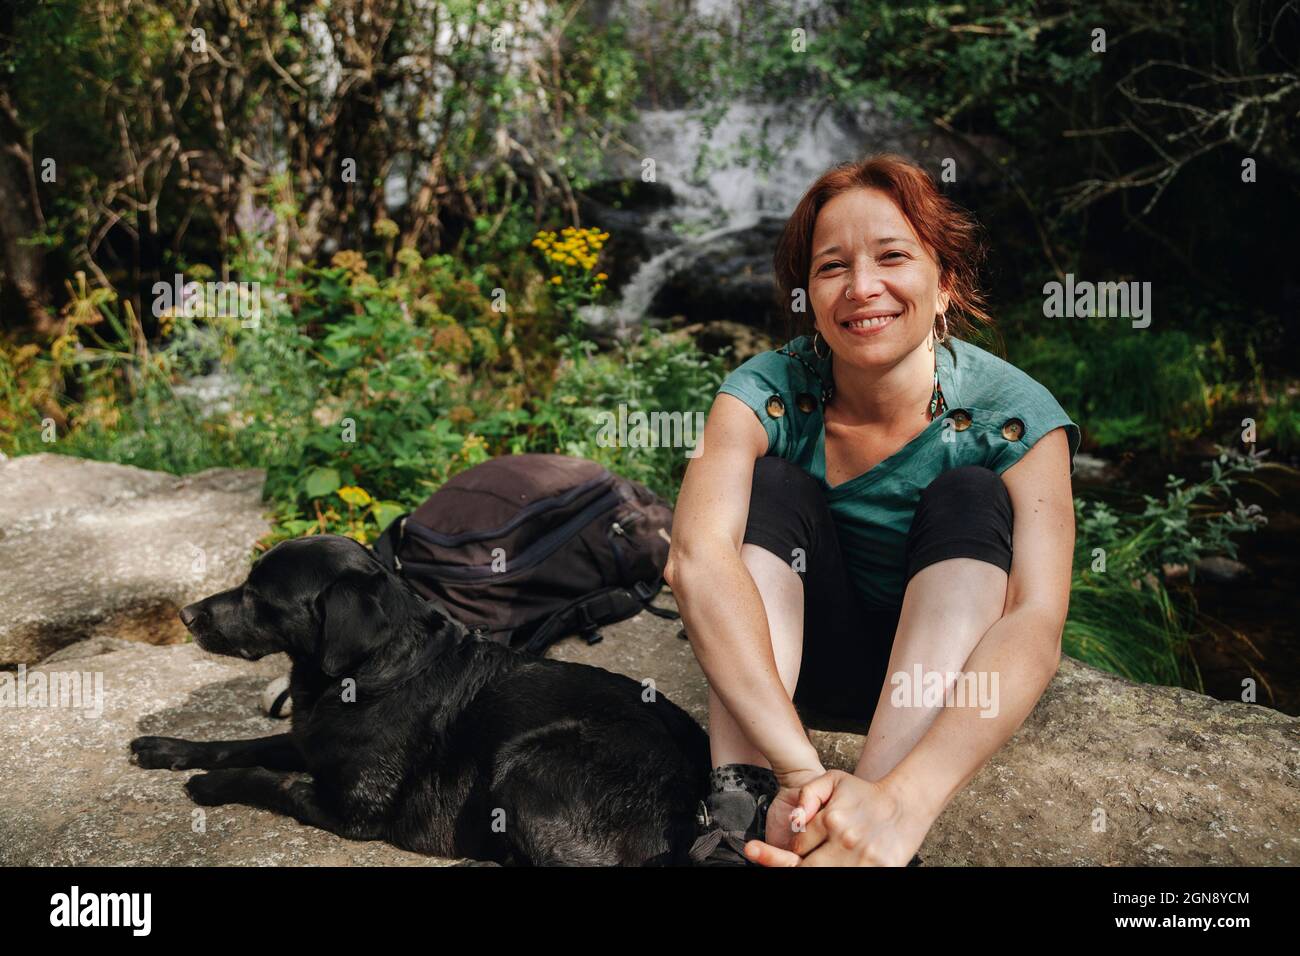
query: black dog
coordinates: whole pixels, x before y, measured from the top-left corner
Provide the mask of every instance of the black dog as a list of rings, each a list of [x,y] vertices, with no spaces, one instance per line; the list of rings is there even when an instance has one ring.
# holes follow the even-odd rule
[[[361,545],[344,537],[323,536],[283,542],[258,561],[245,584],[185,607],[179,614],[201,648],[253,660],[282,650],[291,657],[292,733],[246,741],[198,742],[149,735],[131,741],[134,760],[143,768],[208,769],[185,784],[194,801],[204,805],[239,803],[268,809],[352,839],[383,839],[410,851],[509,864],[562,865],[684,865],[695,831],[694,810],[705,793],[710,766],[707,737],[698,724],[676,705],[627,677],[589,666],[531,657],[470,635],[423,600]],[[310,772],[310,783],[291,773]]]

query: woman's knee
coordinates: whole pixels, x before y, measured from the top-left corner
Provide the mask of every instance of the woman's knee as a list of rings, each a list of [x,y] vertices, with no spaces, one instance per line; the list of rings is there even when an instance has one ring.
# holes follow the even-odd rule
[[[751,490],[751,502],[756,498],[789,502],[793,499],[799,501],[810,501],[816,498],[820,492],[816,480],[806,471],[787,459],[774,456],[764,456],[755,461]]]
[[[973,465],[951,469],[938,476],[922,491],[908,536],[908,579],[928,564],[953,557],[969,557],[984,560],[1009,572],[1011,561],[1011,544],[1014,514],[1009,493],[1000,475],[985,467]]]
[[[755,464],[744,542],[758,546],[790,562],[797,550],[809,555],[817,547],[822,533],[830,519],[828,506],[820,486],[812,476],[797,465],[779,457],[762,457]]]
[[[948,470],[938,476],[921,492],[918,510],[937,514],[947,521],[959,522],[961,518],[975,513],[988,512],[1009,524],[1013,514],[1009,492],[1000,475],[983,466],[969,465]]]
[[[981,497],[1009,497],[1005,484],[1000,476],[989,468],[979,465],[965,465],[945,471],[932,480],[922,493],[922,498],[952,495],[975,495]]]

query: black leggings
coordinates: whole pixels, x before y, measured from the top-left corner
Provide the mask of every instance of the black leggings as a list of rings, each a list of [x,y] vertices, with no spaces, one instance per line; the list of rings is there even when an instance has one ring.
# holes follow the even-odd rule
[[[757,545],[790,563],[795,548],[802,548],[806,556],[800,576],[804,586],[804,631],[801,669],[794,697],[797,706],[817,714],[869,723],[883,685],[902,606],[876,610],[864,606],[851,582],[839,545],[832,517],[819,482],[801,468],[779,457],[762,457],[756,462],[744,542]],[[1004,482],[994,471],[978,466],[962,466],[942,473],[923,491],[908,534],[906,549],[906,581],[926,566],[949,558],[966,557],[987,561],[1009,572],[1011,565],[1012,504]]]

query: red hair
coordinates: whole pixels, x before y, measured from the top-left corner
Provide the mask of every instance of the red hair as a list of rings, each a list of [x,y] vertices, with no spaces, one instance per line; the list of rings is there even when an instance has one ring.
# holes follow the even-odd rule
[[[940,289],[948,293],[951,302],[945,316],[949,333],[960,335],[973,328],[973,321],[992,326],[993,320],[985,309],[985,298],[978,284],[979,269],[986,253],[978,225],[968,213],[939,192],[930,174],[910,161],[894,154],[876,154],[858,162],[845,162],[828,170],[806,191],[787,222],[779,238],[773,260],[779,308],[786,319],[792,337],[814,331],[807,326],[812,314],[793,311],[793,294],[796,289],[806,289],[810,271],[814,225],[821,209],[834,197],[854,188],[872,188],[891,197],[940,268]]]

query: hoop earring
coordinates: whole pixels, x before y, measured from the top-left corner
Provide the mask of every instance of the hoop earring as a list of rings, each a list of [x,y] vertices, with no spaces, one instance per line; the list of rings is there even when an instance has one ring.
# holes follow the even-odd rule
[[[949,332],[945,313],[940,313],[937,318],[942,324],[942,330],[936,334],[936,341],[939,343],[946,341]]]
[[[812,349],[815,356],[819,359],[825,360],[831,353],[828,345],[825,356],[817,351],[817,346],[818,339],[821,338],[819,330],[815,330],[812,342]]]

